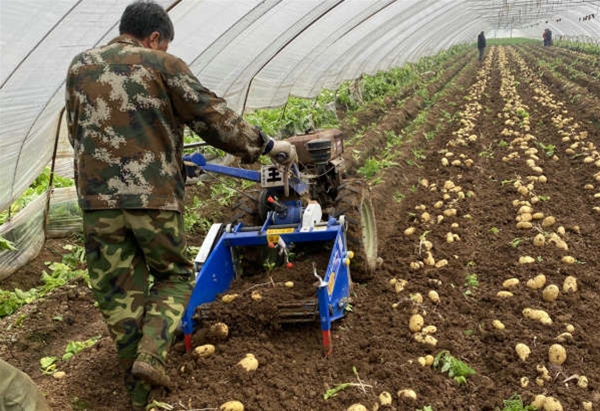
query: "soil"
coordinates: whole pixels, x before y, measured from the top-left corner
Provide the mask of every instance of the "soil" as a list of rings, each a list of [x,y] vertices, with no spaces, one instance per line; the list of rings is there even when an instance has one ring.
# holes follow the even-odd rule
[[[417,410],[430,406],[432,410],[503,410],[504,402],[517,393],[527,405],[540,393],[558,399],[565,410],[581,410],[583,400],[600,407],[600,334],[594,329],[600,306],[600,224],[597,165],[582,161],[589,154],[597,163],[600,134],[597,67],[588,56],[566,50],[492,46],[483,65],[476,60],[476,51],[451,56],[421,83],[374,107],[368,107],[354,116],[358,121],[345,121],[341,129],[350,137],[360,135],[347,142],[345,155],[353,176],[368,157],[382,154],[391,132],[401,140],[393,154],[393,164],[382,171],[370,190],[376,208],[380,265],[368,282],[353,284],[348,314],[333,323],[333,354],[324,357],[318,320],[294,325],[280,323],[276,306],[284,302],[308,300],[315,291],[312,264],[320,268],[327,264],[328,252],[299,254],[292,269],[279,267],[235,280],[229,292],[240,294],[230,305],[218,300],[198,309],[194,345],[214,343],[216,354],[197,360],[178,339],[168,359],[167,370],[175,387],[170,391],[154,390],[151,397],[177,410],[216,410],[224,401],[240,400],[247,410],[344,410],[358,402],[373,410]],[[1,319],[0,356],[33,377],[54,410],[129,410],[129,405],[113,345],[88,287],[81,281],[69,284]],[[542,183],[526,162],[528,158],[516,137],[501,135],[507,126],[503,108],[520,101],[527,108],[536,156],[548,183]],[[47,261],[60,261],[65,243],[82,243],[78,237],[48,240],[40,256],[0,284],[1,289],[34,287]],[[419,365],[418,358],[446,351],[475,370],[461,385],[438,367]],[[43,375],[38,364],[42,356],[60,356],[69,341],[81,341],[100,335],[97,344],[58,364],[64,379]],[[516,229],[518,210],[528,200],[536,212],[555,217],[558,223],[543,228],[537,219],[530,229]],[[435,325],[436,346],[418,342],[408,326],[411,315],[422,314],[426,325]],[[561,290],[556,302],[542,300],[542,290],[527,288],[526,282],[541,273]],[[557,366],[548,362],[548,349],[569,326],[574,329],[563,343],[568,359]],[[547,243],[541,248],[532,245],[534,235],[556,233],[568,244],[568,251]],[[545,310],[553,321],[549,325],[523,317],[522,310],[527,307]],[[199,209],[198,213],[226,221],[234,214],[230,207]],[[235,365],[248,353],[255,354],[260,366],[251,374]],[[207,330],[218,321],[229,325],[229,337],[220,340]],[[527,344],[532,352],[524,362],[517,357],[514,347],[517,343]],[[517,97],[506,95],[502,79],[511,74]],[[190,186],[188,198],[210,195],[206,186]],[[577,292],[563,291],[563,282],[568,275],[577,278]],[[383,390],[392,394],[392,405],[379,408],[377,399]],[[432,242],[431,256],[442,265],[424,265],[426,242]],[[536,384],[537,365],[545,365],[551,378]],[[416,392],[417,400],[399,399],[397,391],[409,388]],[[477,137],[464,144],[457,141],[461,127]],[[539,96],[543,87],[562,106],[552,106]],[[517,192],[516,181],[535,182],[527,194]],[[563,139],[586,131],[588,137],[577,145]],[[201,245],[201,231],[189,233],[189,244]],[[557,64],[557,71],[539,69],[544,58]],[[462,159],[459,166],[442,166],[443,158]],[[396,292],[391,280],[407,280],[404,290]],[[325,392],[346,383],[350,384],[325,400]],[[512,277],[520,284],[505,290],[502,283]],[[432,289],[440,295],[439,303],[427,298]],[[533,263],[520,264],[520,257],[533,256]],[[502,320],[504,330],[493,327],[492,320]],[[564,256],[575,256],[575,264],[563,263]],[[455,208],[456,215],[442,215],[443,209]],[[497,296],[500,290],[513,292],[510,298]],[[589,379],[587,387],[578,386],[582,375]],[[413,237],[403,234],[411,226],[417,230]],[[423,221],[423,205],[433,220]],[[469,118],[460,114],[473,108],[475,115]],[[557,126],[557,117],[574,119]],[[525,135],[523,122],[512,127]],[[446,182],[461,187],[462,196]],[[253,292],[261,293],[262,300],[252,299]],[[512,160],[502,161],[512,153],[519,153]],[[520,383],[524,376],[530,381],[526,387]],[[293,289],[281,284],[294,280]],[[448,233],[457,235],[448,243]],[[433,205],[444,200],[442,209]]]

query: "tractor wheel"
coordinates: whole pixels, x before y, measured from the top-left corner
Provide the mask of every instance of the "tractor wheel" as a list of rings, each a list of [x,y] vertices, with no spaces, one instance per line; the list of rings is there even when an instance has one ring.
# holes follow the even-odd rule
[[[355,255],[351,264],[353,281],[362,282],[370,280],[377,264],[377,235],[375,215],[368,186],[363,180],[344,180],[339,188],[335,203],[335,219],[344,214],[347,225],[346,237],[348,250],[353,251]]]
[[[262,223],[259,213],[259,202],[258,197],[260,196],[260,192],[251,192],[245,195],[240,196],[239,201],[232,206],[233,216],[230,223],[234,224],[240,222],[247,226],[260,226]]]

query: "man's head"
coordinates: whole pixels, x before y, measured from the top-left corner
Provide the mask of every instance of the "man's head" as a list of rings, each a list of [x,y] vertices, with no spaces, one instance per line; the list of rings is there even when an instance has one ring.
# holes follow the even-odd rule
[[[123,13],[120,23],[119,30],[121,35],[129,35],[141,41],[144,46],[148,48],[165,51],[174,37],[174,30],[173,25],[166,11],[159,5],[150,0],[139,0],[127,6]]]

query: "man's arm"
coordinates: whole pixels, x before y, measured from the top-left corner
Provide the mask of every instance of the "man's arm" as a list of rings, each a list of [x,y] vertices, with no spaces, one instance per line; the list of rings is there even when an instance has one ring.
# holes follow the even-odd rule
[[[256,127],[246,121],[234,111],[227,107],[226,101],[202,85],[183,61],[170,56],[173,60],[166,66],[170,69],[165,74],[165,80],[177,117],[203,138],[210,145],[242,158],[242,162],[255,162],[260,155],[264,153],[268,142]]]

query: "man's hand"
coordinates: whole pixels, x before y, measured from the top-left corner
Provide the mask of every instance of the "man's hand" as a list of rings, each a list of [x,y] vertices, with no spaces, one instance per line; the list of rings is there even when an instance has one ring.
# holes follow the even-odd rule
[[[284,166],[287,166],[291,164],[296,163],[298,159],[296,151],[295,146],[286,141],[278,140],[274,142],[274,146],[268,154],[272,160]]]

